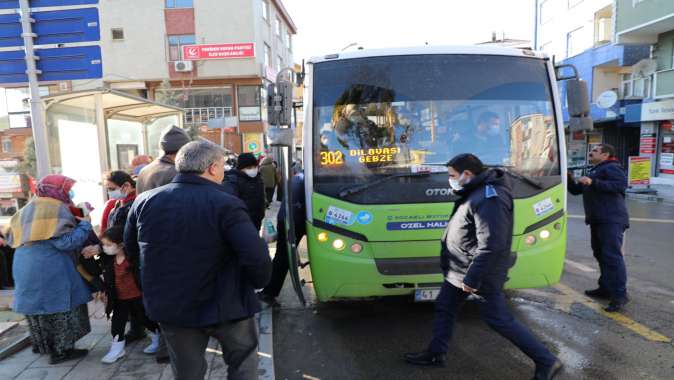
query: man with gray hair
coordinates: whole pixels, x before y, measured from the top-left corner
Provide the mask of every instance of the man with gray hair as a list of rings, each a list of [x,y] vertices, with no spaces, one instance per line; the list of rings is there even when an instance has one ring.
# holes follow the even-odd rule
[[[178,174],[170,184],[141,194],[136,200],[129,213],[125,231],[125,243],[127,254],[140,256],[141,279],[147,315],[154,321],[159,322],[168,345],[172,368],[176,379],[203,379],[207,368],[204,353],[210,337],[217,339],[221,345],[229,379],[257,379],[257,326],[253,315],[261,309],[254,290],[265,286],[270,279],[271,263],[266,245],[260,238],[248,215],[242,201],[228,194],[221,185],[224,176],[225,150],[207,140],[189,142],[180,149],[175,160]]]

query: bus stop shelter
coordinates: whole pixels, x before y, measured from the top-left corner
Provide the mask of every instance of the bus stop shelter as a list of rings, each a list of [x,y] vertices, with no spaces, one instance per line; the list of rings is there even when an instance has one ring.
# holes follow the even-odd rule
[[[162,154],[159,145],[161,130],[173,125],[182,127],[182,108],[165,105],[119,91],[108,89],[98,89],[50,96],[43,98],[44,103],[50,172],[65,175],[76,180],[75,190],[75,203],[89,201],[100,212],[104,205],[103,173],[112,170],[132,171],[132,159],[139,155],[148,155],[155,159]],[[94,222],[99,222],[96,217],[98,213],[94,213]]]

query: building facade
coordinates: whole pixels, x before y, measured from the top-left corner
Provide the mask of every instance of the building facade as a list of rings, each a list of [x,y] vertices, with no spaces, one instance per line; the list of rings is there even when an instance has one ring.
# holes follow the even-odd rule
[[[568,159],[570,167],[581,167],[587,164],[587,154],[594,144],[606,143],[616,146],[621,163],[627,168],[629,157],[639,155],[639,125],[625,118],[627,105],[640,105],[643,100],[649,98],[650,83],[638,74],[634,74],[635,68],[647,61],[650,53],[649,44],[639,43],[627,46],[615,44],[614,30],[615,18],[615,6],[612,0],[537,0],[536,41],[537,49],[545,51],[559,64],[573,64],[578,70],[579,77],[588,83],[591,103],[591,113],[594,123],[594,130],[587,132],[571,132],[567,134]],[[565,98],[565,85],[560,85],[561,96]],[[564,105],[564,120],[568,123],[568,114]]]
[[[235,152],[248,151],[262,155],[265,146],[264,133],[266,127],[265,84],[276,80],[277,73],[283,68],[293,66],[292,45],[296,27],[280,0],[153,0],[149,1],[118,0],[100,3],[102,46],[104,66],[103,82],[106,87],[129,92],[167,104],[185,108],[184,126],[195,130],[201,135]],[[208,130],[208,120],[236,115],[239,123],[238,128],[226,128],[224,135],[221,130]],[[216,51],[223,52],[240,51],[241,55],[232,54],[185,56],[186,46],[196,47],[201,52]]]
[[[277,73],[283,68],[293,66],[293,37],[296,33],[296,26],[280,0],[117,0],[98,2],[99,9],[103,77],[99,79],[41,83],[41,96],[103,88],[109,88],[186,109],[182,126],[235,152],[251,151],[261,155],[265,149],[264,133],[266,126],[266,84],[276,80]],[[3,156],[21,156],[24,149],[22,142],[31,135],[28,91],[25,84],[9,85],[0,89],[0,140],[5,141]],[[224,129],[208,129],[208,120],[227,116],[236,117],[239,126]],[[183,57],[185,46],[194,46],[201,51],[215,48],[229,54],[189,57]],[[9,8],[0,13],[13,13]],[[244,51],[243,56],[232,53]],[[115,152],[110,152],[114,162]]]
[[[649,157],[651,162],[651,183],[657,184],[674,185],[674,132],[672,125],[674,118],[674,1],[666,0],[616,0],[615,5],[616,42],[626,47],[645,44],[650,46],[650,60],[639,68],[639,80],[645,83],[643,87],[648,99],[641,104],[630,105],[626,107],[626,120],[640,126],[640,142],[639,151],[640,155]]]

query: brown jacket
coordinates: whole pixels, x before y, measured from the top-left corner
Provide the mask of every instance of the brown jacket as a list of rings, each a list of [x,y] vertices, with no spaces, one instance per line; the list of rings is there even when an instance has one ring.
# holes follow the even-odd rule
[[[265,188],[269,189],[270,188],[274,188],[277,184],[279,182],[278,179],[276,168],[273,164],[273,159],[270,157],[266,157],[262,162],[260,166],[259,171],[262,177],[264,184]]]
[[[177,173],[173,159],[165,156],[163,156],[144,167],[138,175],[136,187],[137,194],[140,194],[144,192],[167,184],[171,182]]]

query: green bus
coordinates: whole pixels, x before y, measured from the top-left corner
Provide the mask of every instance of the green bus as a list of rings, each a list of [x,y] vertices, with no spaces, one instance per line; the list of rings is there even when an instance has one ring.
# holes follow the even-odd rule
[[[474,153],[487,165],[504,168],[512,179],[515,203],[512,251],[517,255],[516,264],[510,270],[506,288],[544,287],[558,282],[562,273],[566,244],[566,163],[564,130],[555,67],[546,55],[526,50],[486,47],[427,47],[358,51],[313,58],[306,65],[304,83],[304,157],[307,210],[307,247],[313,285],[319,301],[413,294],[417,301],[434,299],[443,280],[439,264],[440,238],[447,224],[455,199],[448,183],[446,162],[458,153]],[[291,265],[291,276],[297,285],[298,269]]]

